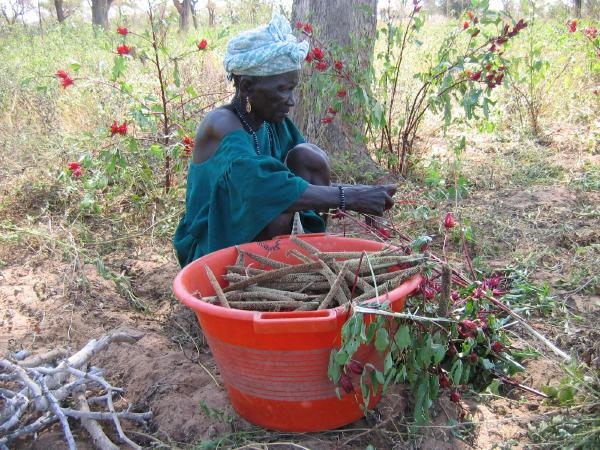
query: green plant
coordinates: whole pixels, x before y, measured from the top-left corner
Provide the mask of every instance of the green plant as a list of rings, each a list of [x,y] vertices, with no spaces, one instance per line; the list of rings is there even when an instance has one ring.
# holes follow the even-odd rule
[[[489,277],[478,283],[466,283],[463,277],[455,272],[452,277],[458,284],[455,290],[450,289],[451,271],[446,265],[431,264],[417,294],[408,299],[405,313],[395,313],[387,310],[385,302],[379,310],[371,304],[355,306],[352,314],[342,328],[341,347],[331,352],[328,376],[347,393],[360,389],[365,409],[374,394],[394,383],[408,383],[414,404],[413,414],[416,425],[428,422],[430,406],[444,391],[460,408],[459,418],[464,419],[468,412],[461,404],[461,395],[469,390],[482,391],[495,379],[514,384],[513,375],[524,369],[519,360],[525,355],[511,348],[509,340],[503,328],[510,320],[506,306],[494,297],[502,295],[508,281],[500,276]],[[356,353],[363,345],[373,345],[383,358],[383,366],[365,365],[354,359]]]
[[[386,49],[377,55],[381,67],[380,72],[354,73],[347,70],[342,57],[331,50],[325,52],[322,45],[312,33],[308,33],[315,45],[309,56],[314,68],[314,76],[323,96],[334,100],[321,122],[331,123],[343,107],[346,99],[356,105],[353,111],[361,111],[367,124],[367,140],[374,145],[373,152],[381,164],[406,175],[416,136],[428,111],[443,116],[446,128],[456,119],[455,101],[459,104],[467,120],[477,117],[479,113],[486,116],[494,103],[491,97],[492,90],[502,84],[508,61],[502,54],[502,47],[528,25],[522,20],[510,25],[504,22],[501,14],[489,9],[489,0],[474,0],[461,25],[451,30],[433,55],[425,54],[420,57],[428,63],[424,69],[409,67],[414,85],[401,90],[402,76],[407,64],[406,57],[409,46],[421,47],[419,35],[425,25],[420,1],[413,2],[413,7],[406,20],[396,23],[390,20],[380,35]]]
[[[83,65],[74,63],[56,73],[60,86],[70,92],[77,88],[94,92],[104,88],[120,98],[120,105],[106,112],[114,114],[105,126],[80,136],[78,144],[91,149],[80,153],[78,160],[69,162],[60,175],[71,190],[81,188],[84,192],[80,203],[83,209],[95,213],[101,211],[100,199],[104,203],[114,203],[123,199],[139,206],[156,199],[156,186],[160,184],[167,195],[173,187],[176,177],[184,172],[193,146],[193,134],[199,114],[221,95],[218,91],[206,95],[192,84],[194,71],[202,72],[202,56],[209,47],[206,38],[196,42],[187,42],[188,48],[180,51],[171,42],[170,22],[164,15],[164,9],[148,4],[148,29],[139,34],[123,26],[118,26],[115,35],[107,44],[105,49],[115,53],[111,69],[100,73],[100,78],[79,76]],[[129,65],[139,63],[135,78],[127,79]],[[199,62],[192,65],[184,63],[191,55]]]
[[[573,361],[572,363],[564,367],[565,375],[558,385],[544,387],[543,390],[549,397],[548,403],[561,406],[564,410],[549,417],[529,425],[529,435],[532,441],[545,448],[580,449],[597,449],[600,445],[600,382],[597,371]]]

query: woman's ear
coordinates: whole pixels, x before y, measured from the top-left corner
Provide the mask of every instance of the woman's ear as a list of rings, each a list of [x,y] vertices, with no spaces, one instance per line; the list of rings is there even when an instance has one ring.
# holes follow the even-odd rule
[[[241,76],[239,81],[239,85],[240,93],[245,97],[246,97],[250,95],[253,89],[254,84],[254,80],[251,78],[247,76]]]

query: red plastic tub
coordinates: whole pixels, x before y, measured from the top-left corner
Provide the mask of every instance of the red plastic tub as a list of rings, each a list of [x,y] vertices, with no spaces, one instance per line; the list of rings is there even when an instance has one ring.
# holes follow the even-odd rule
[[[235,247],[217,251],[200,258],[183,268],[174,280],[173,287],[175,295],[180,301],[194,310],[219,370],[233,406],[240,415],[251,423],[274,430],[298,432],[319,431],[336,428],[356,421],[364,415],[360,406],[363,400],[353,393],[343,395],[341,399],[336,395],[336,386],[329,379],[327,373],[331,350],[340,346],[340,331],[351,311],[345,306],[318,311],[260,312],[225,308],[199,300],[197,296],[212,296],[214,292],[205,270],[207,264],[223,286],[227,285],[219,276],[226,273],[226,266],[235,263],[238,253]],[[321,251],[376,251],[383,248],[383,244],[373,241],[322,234],[307,234],[300,237]],[[288,263],[299,264],[299,259],[287,254],[293,248],[306,253],[285,235],[270,241],[242,244],[240,248]],[[416,275],[385,296],[394,311],[402,310],[407,297],[418,288],[421,278]],[[382,358],[373,347],[363,347],[357,359],[377,365],[381,364]],[[373,397],[370,406],[374,407],[381,397],[379,393]]]

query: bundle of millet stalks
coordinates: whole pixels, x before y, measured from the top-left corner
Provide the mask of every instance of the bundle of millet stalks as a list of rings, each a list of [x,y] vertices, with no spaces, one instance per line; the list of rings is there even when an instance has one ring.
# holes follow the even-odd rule
[[[215,292],[215,296],[201,297],[204,301],[229,308],[260,311],[302,311],[327,309],[346,304],[351,301],[358,302],[378,297],[383,302],[386,293],[394,289],[411,277],[421,272],[427,257],[422,254],[405,255],[398,247],[384,248],[378,251],[355,251],[323,252],[300,238],[291,235],[291,240],[307,253],[294,249],[288,250],[288,255],[298,259],[298,264],[290,264],[238,248],[238,255],[236,263],[227,267],[227,272],[222,276],[229,284],[222,288],[209,266],[204,267]],[[251,259],[254,264],[243,264]]]

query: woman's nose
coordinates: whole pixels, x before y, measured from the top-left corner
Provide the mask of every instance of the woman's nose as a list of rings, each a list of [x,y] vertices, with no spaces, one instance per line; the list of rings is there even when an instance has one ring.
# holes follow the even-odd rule
[[[286,101],[286,105],[290,107],[296,106],[295,105],[295,93],[293,92],[289,94],[288,97]]]

